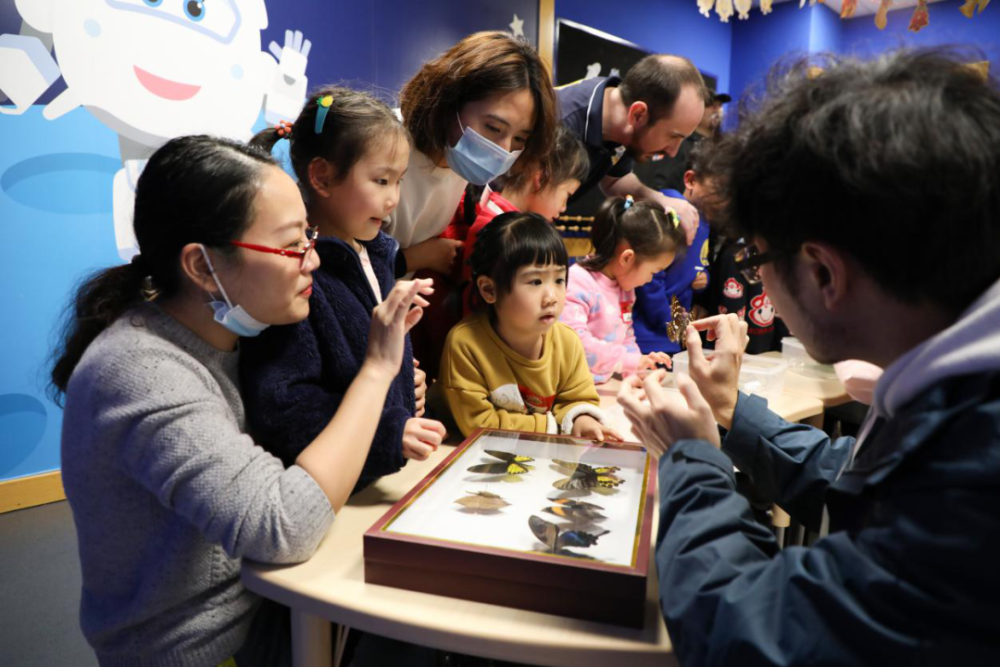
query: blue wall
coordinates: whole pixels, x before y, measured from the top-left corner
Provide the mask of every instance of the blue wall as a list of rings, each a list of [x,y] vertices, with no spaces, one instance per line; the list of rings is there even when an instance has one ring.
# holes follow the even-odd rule
[[[699,14],[695,0],[620,0],[611,4],[605,0],[559,0],[555,5],[556,18],[563,18],[595,28],[632,42],[652,52],[677,54],[691,59],[698,68],[717,77],[719,92],[730,91],[730,66],[734,17],[729,24],[722,24],[714,13],[709,19]]]
[[[879,31],[871,14],[842,21],[830,8],[819,5],[802,8],[794,1],[775,5],[772,15],[762,16],[756,8],[748,21],[735,21],[732,32],[731,91],[735,98],[753,84],[761,82],[772,65],[784,55],[829,52],[866,57],[898,47],[917,47],[953,44],[973,45],[984,51],[994,74],[1000,74],[1000,11],[992,7],[970,20],[959,12],[960,0],[935,3],[929,6],[930,24],[917,34],[907,30],[913,9],[905,8],[889,12],[887,29]]]
[[[86,273],[120,262],[116,252],[112,218],[112,180],[121,166],[117,135],[81,107],[51,122],[41,117],[42,107],[65,87],[61,79],[22,116],[0,115],[0,134],[5,138],[0,163],[0,314],[0,480],[58,469],[61,410],[45,397],[47,359],[53,343],[53,330],[74,286]],[[270,23],[260,37],[264,51],[272,39],[283,45],[285,29],[300,29],[314,42],[306,73],[312,85],[343,80],[392,95],[423,63],[471,32],[488,29],[508,30],[515,13],[524,21],[523,31],[537,45],[537,0],[510,0],[500,3],[477,0],[437,0],[432,3],[415,3],[408,0],[374,0],[366,3],[343,0],[267,0]],[[13,0],[0,0],[0,34],[18,34],[22,25]],[[72,0],[101,8],[105,0]],[[253,0],[239,0],[244,13]],[[181,1],[165,0],[165,7]]]
[[[841,31],[842,52],[865,56],[872,55],[897,46],[927,47],[954,44],[972,45],[982,49],[991,62],[990,69],[993,76],[1000,76],[1000,8],[993,4],[981,14],[968,20],[958,9],[963,3],[958,0],[929,4],[929,25],[917,34],[907,31],[912,10],[906,9],[888,12],[888,25],[884,31],[878,31],[871,17],[863,17],[845,21]]]
[[[789,53],[805,53],[809,51],[811,34],[811,17],[814,12],[821,11],[831,13],[825,8],[816,6],[799,9],[797,1],[774,4],[772,13],[765,16],[755,9],[748,20],[736,22],[733,28],[731,78],[731,94],[736,101],[752,85],[760,80],[777,60]],[[730,112],[726,119],[733,119],[736,115]]]

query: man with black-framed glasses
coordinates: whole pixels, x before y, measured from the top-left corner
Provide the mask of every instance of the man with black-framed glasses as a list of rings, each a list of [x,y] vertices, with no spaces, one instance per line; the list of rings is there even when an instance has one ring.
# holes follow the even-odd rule
[[[735,388],[747,329],[734,314],[716,315],[689,328],[690,377],[677,377],[684,402],[672,401],[659,386],[663,371],[624,384],[619,398],[639,438],[659,457],[660,521],[656,554],[662,611],[682,665],[800,665],[1000,664],[1000,582],[995,565],[1000,538],[1000,88],[962,64],[982,56],[942,51],[892,53],[869,63],[825,60],[820,75],[807,61],[772,75],[770,97],[720,148],[729,219],[750,244],[737,265],[750,279],[758,279],[811,356],[824,363],[857,358],[886,368],[875,389],[874,418],[857,438],[831,438],[816,428],[784,422],[768,409],[765,399],[740,394]],[[752,477],[756,488],[811,530],[827,535],[810,547],[779,550],[772,534],[754,521],[746,501],[735,492],[733,465]],[[707,330],[717,343],[714,358],[705,359],[696,329]]]

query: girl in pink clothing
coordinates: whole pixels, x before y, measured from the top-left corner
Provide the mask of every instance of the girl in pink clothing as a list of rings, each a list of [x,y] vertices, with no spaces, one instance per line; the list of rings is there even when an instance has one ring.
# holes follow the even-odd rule
[[[685,237],[675,214],[666,212],[660,205],[650,201],[636,202],[630,197],[607,199],[598,212],[591,233],[595,253],[570,267],[566,295],[566,304],[560,320],[576,331],[583,342],[589,367],[596,383],[606,382],[616,373],[626,376],[641,370],[653,368],[659,363],[670,365],[667,353],[658,352],[642,355],[636,343],[632,325],[632,310],[635,299],[635,288],[650,282],[654,274],[667,268],[685,248]]]

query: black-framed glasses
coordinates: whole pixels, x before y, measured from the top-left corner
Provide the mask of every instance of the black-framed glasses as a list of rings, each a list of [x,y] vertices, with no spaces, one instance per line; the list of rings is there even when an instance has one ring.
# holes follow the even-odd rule
[[[314,247],[319,234],[319,227],[309,227],[306,231],[306,241],[304,247],[298,250],[286,249],[282,249],[230,240],[230,244],[236,246],[260,252],[269,253],[298,259],[300,268],[305,264],[310,254]]]
[[[777,257],[771,252],[760,252],[755,245],[751,244],[739,250],[734,256],[736,268],[740,271],[748,283],[753,284],[759,283],[761,279],[759,270],[760,266],[773,261]]]

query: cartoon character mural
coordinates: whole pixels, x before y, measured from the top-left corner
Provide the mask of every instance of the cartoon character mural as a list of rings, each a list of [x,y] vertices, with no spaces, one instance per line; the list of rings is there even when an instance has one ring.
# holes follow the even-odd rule
[[[42,112],[46,119],[55,120],[81,105],[117,134],[122,164],[113,181],[114,236],[119,257],[127,261],[137,252],[131,221],[135,186],[146,160],[158,146],[173,137],[202,132],[242,140],[249,138],[262,108],[269,123],[296,118],[303,105],[308,83],[305,73],[311,44],[297,31],[286,30],[284,47],[272,41],[268,53],[261,50],[261,32],[269,23],[264,0],[16,0],[16,7],[24,22],[20,35],[0,35],[0,88],[15,106],[0,108],[3,114],[24,114],[62,74],[67,86]],[[58,65],[49,51],[54,46]]]
[[[269,22],[264,0],[0,0],[0,69],[0,123],[4,128],[5,147],[0,154],[0,217],[6,224],[4,249],[0,250],[0,309],[6,314],[0,337],[0,451],[0,479],[58,468],[59,411],[45,395],[46,376],[55,327],[73,284],[85,274],[118,258],[128,261],[136,251],[132,227],[133,190],[146,160],[165,140],[185,134],[208,133],[244,140],[262,123],[295,118],[305,101],[310,44],[299,31],[285,30],[283,46],[271,41],[268,53],[262,50],[262,34]],[[287,26],[303,21],[304,9]]]

